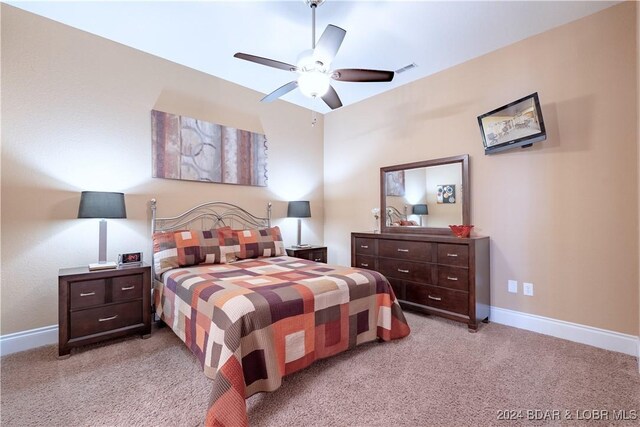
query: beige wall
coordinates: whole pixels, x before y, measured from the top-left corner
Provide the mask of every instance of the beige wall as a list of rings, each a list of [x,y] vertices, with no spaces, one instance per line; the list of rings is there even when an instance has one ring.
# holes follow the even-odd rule
[[[294,219],[284,219],[287,200],[306,199],[311,200],[312,216],[303,226],[304,241],[322,244],[323,227],[323,117],[315,127],[310,127],[311,113],[307,110],[282,101],[267,105],[258,103],[261,94],[213,77],[2,4],[2,120],[1,303],[2,334],[57,324],[57,273],[59,268],[87,264],[97,260],[98,220],[75,220],[81,190],[122,191],[126,193],[128,220],[109,220],[108,258],[114,261],[120,252],[143,250],[148,261],[150,252],[148,199],[157,197],[160,216],[173,215],[197,203],[213,200],[235,202],[257,214],[265,214],[267,201],[274,201],[274,223],[282,227],[286,244],[295,243],[296,223]],[[268,154],[269,188],[151,179],[150,109],[163,110],[265,134],[269,142]]]
[[[625,333],[638,335],[638,189],[636,73],[636,2],[629,2],[525,40],[440,73],[328,114],[325,118],[325,242],[329,247],[329,262],[349,264],[349,232],[371,229],[371,208],[379,206],[379,167],[462,154],[470,153],[471,213],[476,233],[491,236],[491,303],[495,306]],[[485,157],[476,116],[535,91],[539,93],[549,138],[529,149],[519,149]],[[509,278],[520,281],[519,295],[506,292]],[[534,297],[522,296],[522,281],[534,283]]]

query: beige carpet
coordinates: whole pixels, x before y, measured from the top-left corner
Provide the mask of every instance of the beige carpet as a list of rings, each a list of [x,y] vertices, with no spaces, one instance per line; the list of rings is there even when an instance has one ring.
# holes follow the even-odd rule
[[[610,417],[620,410],[640,412],[640,378],[635,357],[628,356],[495,324],[486,325],[476,334],[469,333],[463,325],[436,318],[406,313],[413,332],[408,338],[390,343],[372,343],[327,360],[321,361],[287,378],[277,392],[254,395],[248,401],[250,425],[414,426],[513,425],[585,424],[575,418],[591,416],[591,410],[607,410]],[[67,360],[56,360],[57,348],[50,346],[4,357],[1,361],[1,425],[9,426],[200,426],[207,407],[210,383],[204,376],[197,361],[168,328],[155,330],[150,340],[133,338],[77,351]],[[526,415],[518,422],[497,420],[499,410],[560,410],[560,421],[526,421]],[[610,419],[597,425],[622,424],[637,425],[638,421],[614,422]],[[567,410],[574,419],[566,420]]]

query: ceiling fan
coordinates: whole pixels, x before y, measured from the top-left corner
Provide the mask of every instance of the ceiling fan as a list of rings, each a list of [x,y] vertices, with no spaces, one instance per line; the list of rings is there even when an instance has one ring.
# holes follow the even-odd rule
[[[301,53],[298,58],[297,65],[293,65],[275,60],[238,52],[233,57],[288,71],[298,73],[297,79],[286,84],[262,98],[260,102],[272,102],[298,87],[304,95],[314,98],[319,97],[332,109],[341,107],[342,103],[338,95],[330,83],[331,79],[339,81],[352,82],[391,82],[394,76],[394,71],[362,69],[331,69],[331,63],[338,51],[346,34],[345,29],[332,25],[328,25],[316,44],[315,35],[315,13],[317,6],[322,4],[325,0],[305,0],[312,10],[312,48]]]

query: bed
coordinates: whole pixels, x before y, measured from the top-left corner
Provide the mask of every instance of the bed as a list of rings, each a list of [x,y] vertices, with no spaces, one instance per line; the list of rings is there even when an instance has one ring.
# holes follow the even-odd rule
[[[218,202],[205,203],[175,217],[161,218],[156,216],[157,203],[152,199],[152,232],[154,240],[154,304],[156,316],[170,327],[200,361],[205,375],[214,382],[205,425],[248,425],[245,399],[258,392],[273,391],[280,387],[283,377],[306,367],[317,360],[335,355],[362,343],[378,340],[388,341],[406,336],[410,330],[390,285],[384,276],[374,271],[324,264],[286,256],[279,228],[270,226],[271,208],[269,203],[266,217],[257,217],[234,205]]]

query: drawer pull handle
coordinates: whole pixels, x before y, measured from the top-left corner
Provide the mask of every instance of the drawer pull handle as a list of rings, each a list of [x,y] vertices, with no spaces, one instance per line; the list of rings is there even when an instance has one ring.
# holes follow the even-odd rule
[[[99,318],[98,321],[101,322],[112,320],[116,319],[118,316],[119,315],[115,315],[110,317],[104,318]]]
[[[409,270],[399,269],[397,269],[398,272],[405,273],[409,273]]]
[[[453,277],[447,276],[447,279],[453,281],[458,281],[458,278],[457,277]]]
[[[428,295],[428,298],[432,300],[439,301],[443,300],[442,299],[441,297],[434,297],[430,295]]]
[[[366,249],[370,248],[369,247],[368,245],[361,245],[361,248]]]
[[[398,248],[397,251],[400,252],[409,252],[409,249]]]
[[[91,296],[95,295],[95,292],[91,292],[87,293],[80,293],[80,296],[83,297],[87,296]]]
[[[450,257],[457,257],[458,255],[459,254],[455,254],[447,253],[447,256]]]
[[[361,263],[361,266],[363,267],[367,267],[370,265],[367,263]]]
[[[123,291],[132,290],[136,287],[132,285],[133,286],[123,287],[120,289]]]

